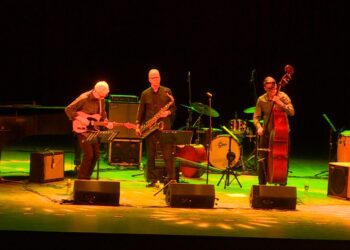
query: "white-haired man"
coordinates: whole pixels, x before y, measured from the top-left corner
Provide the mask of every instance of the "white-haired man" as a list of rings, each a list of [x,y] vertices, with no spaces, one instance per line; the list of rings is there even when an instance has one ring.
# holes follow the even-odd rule
[[[96,142],[92,143],[86,140],[87,133],[89,129],[93,129],[93,122],[102,122],[103,126],[109,129],[113,129],[113,123],[108,121],[105,106],[105,99],[109,92],[109,86],[107,82],[103,81],[98,81],[91,90],[84,92],[65,108],[65,111],[68,118],[73,121],[73,131],[76,135],[81,149],[83,153],[83,158],[80,165],[78,173],[78,179],[90,179],[94,170],[94,168],[100,156],[100,144]]]

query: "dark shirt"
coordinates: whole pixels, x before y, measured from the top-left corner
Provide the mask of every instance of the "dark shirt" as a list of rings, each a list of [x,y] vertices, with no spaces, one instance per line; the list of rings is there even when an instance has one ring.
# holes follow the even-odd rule
[[[260,120],[262,117],[265,125],[267,121],[272,107],[273,102],[269,101],[267,93],[265,93],[258,98],[255,111],[253,117],[254,124],[257,130],[258,129],[263,125],[260,124]],[[295,112],[291,100],[287,94],[281,91],[277,94],[279,95],[281,101],[285,104],[285,108],[281,108],[286,114],[286,119],[289,127],[288,116],[294,116]],[[273,127],[273,119],[270,119],[267,127],[267,131],[271,131]],[[277,105],[275,105],[275,108],[277,108]]]
[[[152,88],[150,87],[143,91],[140,98],[140,103],[137,114],[136,120],[136,124],[143,124],[157,114],[157,112],[171,101],[166,93],[173,94],[169,88],[162,86],[160,86],[157,92],[154,92]],[[159,120],[164,122],[164,129],[171,129],[172,124],[174,120],[176,108],[175,101],[168,110],[172,113],[168,116]]]
[[[93,90],[89,90],[91,91],[84,92],[65,108],[66,115],[67,115],[70,120],[74,120],[77,115],[76,113],[77,111],[81,111],[85,113],[90,115],[95,114],[101,114],[101,120],[103,120],[107,118],[107,114],[105,110],[105,102],[104,100],[100,100],[94,97],[93,92]]]

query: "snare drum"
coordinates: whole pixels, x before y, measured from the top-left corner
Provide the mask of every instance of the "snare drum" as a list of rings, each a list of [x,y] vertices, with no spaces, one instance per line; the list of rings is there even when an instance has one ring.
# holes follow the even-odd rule
[[[346,130],[342,132],[341,132],[338,138],[337,151],[337,161],[342,162],[350,162],[350,130]]]
[[[240,135],[245,133],[247,126],[246,121],[245,121],[241,119],[231,119],[229,123],[229,126],[232,132],[237,135]]]
[[[210,150],[209,161],[212,166],[219,169],[224,170],[228,167],[228,162],[227,155],[229,152],[229,145],[231,142],[231,147],[230,147],[232,154],[233,152],[234,158],[230,166],[231,167],[237,166],[236,165],[240,158],[241,153],[241,149],[239,143],[233,138],[229,135],[220,135],[213,139],[210,145]]]

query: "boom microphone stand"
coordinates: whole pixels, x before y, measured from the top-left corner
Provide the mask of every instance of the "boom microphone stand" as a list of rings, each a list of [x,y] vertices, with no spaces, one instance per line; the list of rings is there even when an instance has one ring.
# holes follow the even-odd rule
[[[190,129],[190,125],[192,122],[192,109],[188,109],[188,118],[186,124],[186,130],[189,130]],[[189,106],[191,106],[191,84],[190,75],[190,71],[188,71],[188,80],[187,78],[188,85],[189,101]]]
[[[336,133],[337,131],[337,130],[331,121],[326,114],[323,114],[323,116],[329,125],[330,126],[329,139],[329,149],[328,162],[331,162],[333,157],[332,158],[333,152],[333,133]],[[315,175],[316,176],[326,173],[328,173],[328,170],[324,170],[326,171],[321,171],[321,172]]]

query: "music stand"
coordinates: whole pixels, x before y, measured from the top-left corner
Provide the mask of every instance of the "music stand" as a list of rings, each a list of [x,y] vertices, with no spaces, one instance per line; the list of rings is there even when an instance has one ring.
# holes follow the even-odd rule
[[[164,144],[181,145],[191,144],[193,133],[193,131],[173,130],[163,130],[160,135],[159,141]]]
[[[224,189],[226,189],[226,186],[229,186],[233,180],[230,183],[230,174],[232,174],[237,181],[240,187],[242,188],[242,186],[238,179],[237,175],[234,170],[233,171],[234,166],[231,166],[233,161],[235,157],[234,153],[231,150],[231,142],[232,138],[238,141],[238,139],[230,130],[225,127],[227,126],[220,126],[230,135],[229,140],[228,152],[226,156],[226,157],[228,161],[228,164],[221,177],[217,185],[218,186],[219,186],[224,176],[226,176],[225,181]]]
[[[104,143],[108,143],[114,139],[119,133],[119,131],[113,130],[107,130],[105,131],[92,131],[88,132],[88,134],[86,138],[86,141],[90,143],[97,143],[99,144]],[[99,178],[100,156],[99,158],[98,156],[97,163],[96,180],[100,179]]]
[[[172,130],[163,130],[160,134],[159,141],[164,144],[170,144],[174,147],[173,148],[177,145],[183,145],[190,144],[192,140],[193,132],[193,131]],[[156,195],[167,187],[170,183],[174,183],[173,179],[172,181],[168,182],[164,187],[154,194],[154,196]]]

